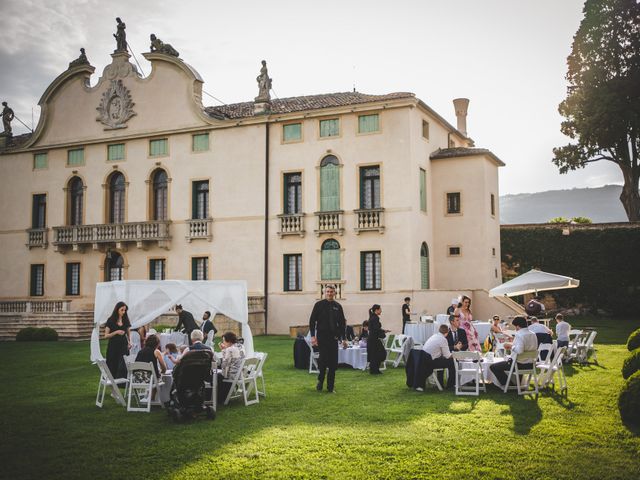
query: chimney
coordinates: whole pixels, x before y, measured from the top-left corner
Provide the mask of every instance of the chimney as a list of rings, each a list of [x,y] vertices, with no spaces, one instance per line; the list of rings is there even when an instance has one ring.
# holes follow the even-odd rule
[[[453,100],[455,112],[457,119],[457,128],[466,138],[467,134],[467,126],[466,122],[469,99],[465,98],[457,98]]]

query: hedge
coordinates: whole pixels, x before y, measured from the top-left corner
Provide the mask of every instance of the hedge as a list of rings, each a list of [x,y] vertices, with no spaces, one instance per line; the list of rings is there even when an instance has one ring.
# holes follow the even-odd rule
[[[640,329],[638,329],[633,332],[630,335],[627,342],[627,347],[629,351],[633,351],[639,348],[640,348]]]
[[[526,272],[532,268],[580,279],[579,288],[546,292],[553,295],[559,306],[587,305],[595,309],[600,308],[615,314],[626,314],[635,310],[640,293],[640,228],[584,228],[569,226],[547,226],[513,227],[505,226],[501,227],[501,247],[503,270],[513,274],[505,275],[504,282],[512,277]],[[563,235],[563,229],[569,229],[570,235]]]
[[[624,384],[618,398],[618,406],[623,422],[628,425],[635,427],[640,427],[640,372],[636,372]]]
[[[16,341],[58,341],[58,334],[56,330],[52,328],[48,327],[36,328],[38,327],[27,327],[22,329],[17,333],[16,337]]]
[[[622,372],[623,378],[627,379],[640,369],[640,349],[639,349],[631,353],[631,355],[626,358],[623,363]]]

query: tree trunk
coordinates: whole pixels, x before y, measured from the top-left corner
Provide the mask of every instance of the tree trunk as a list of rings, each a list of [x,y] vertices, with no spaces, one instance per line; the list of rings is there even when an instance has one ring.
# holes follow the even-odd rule
[[[620,200],[623,205],[629,221],[640,221],[640,202],[639,181],[639,177],[632,167],[625,166],[621,166],[624,179],[624,185],[620,196]]]

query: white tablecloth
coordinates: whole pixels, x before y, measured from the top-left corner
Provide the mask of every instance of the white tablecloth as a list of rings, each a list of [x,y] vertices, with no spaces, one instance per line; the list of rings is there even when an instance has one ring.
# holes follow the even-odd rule
[[[160,345],[162,350],[164,350],[167,343],[173,343],[177,346],[184,345],[188,345],[188,338],[186,334],[179,332],[173,332],[171,333],[163,333],[159,334],[160,338]]]
[[[485,340],[489,334],[491,326],[490,322],[480,321],[472,321],[473,324],[477,330],[480,344],[482,345]]]
[[[435,330],[434,323],[407,323],[405,326],[405,334],[413,339],[414,343],[424,344],[428,338],[429,338],[434,334]]]
[[[490,366],[494,363],[506,360],[503,358],[495,358],[491,360],[484,358],[481,363],[481,367],[483,371],[485,381],[490,382],[497,386],[502,388],[502,385],[498,381],[492,371],[491,373]],[[464,374],[461,378],[462,384],[466,384],[476,379],[474,374]],[[464,368],[473,368],[473,362],[461,362],[461,366]]]
[[[449,315],[445,314],[437,314],[435,320],[436,325],[443,325],[441,324],[449,325]]]
[[[352,347],[345,349],[339,346],[338,353],[338,364],[346,364],[350,365],[354,368],[364,370],[366,366],[367,360],[367,354],[366,348]]]

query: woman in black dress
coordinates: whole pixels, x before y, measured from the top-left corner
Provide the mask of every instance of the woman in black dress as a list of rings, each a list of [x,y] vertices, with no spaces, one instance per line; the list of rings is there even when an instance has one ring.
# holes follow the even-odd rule
[[[127,355],[131,346],[130,335],[130,323],[127,312],[128,308],[124,302],[118,302],[106,323],[105,329],[104,338],[109,340],[106,355],[106,363],[111,373],[114,378],[126,378],[126,368],[124,363],[123,356]]]
[[[156,376],[159,380],[161,374],[166,372],[167,368],[162,354],[158,348],[160,341],[158,336],[154,334],[150,334],[145,341],[144,348],[138,352],[135,361],[144,362],[149,362],[153,364]]]
[[[370,374],[381,374],[380,365],[386,358],[386,352],[382,343],[379,339],[385,338],[386,336],[385,332],[382,328],[379,316],[382,311],[380,305],[374,304],[369,311],[369,329],[367,345],[367,352],[370,369]]]

